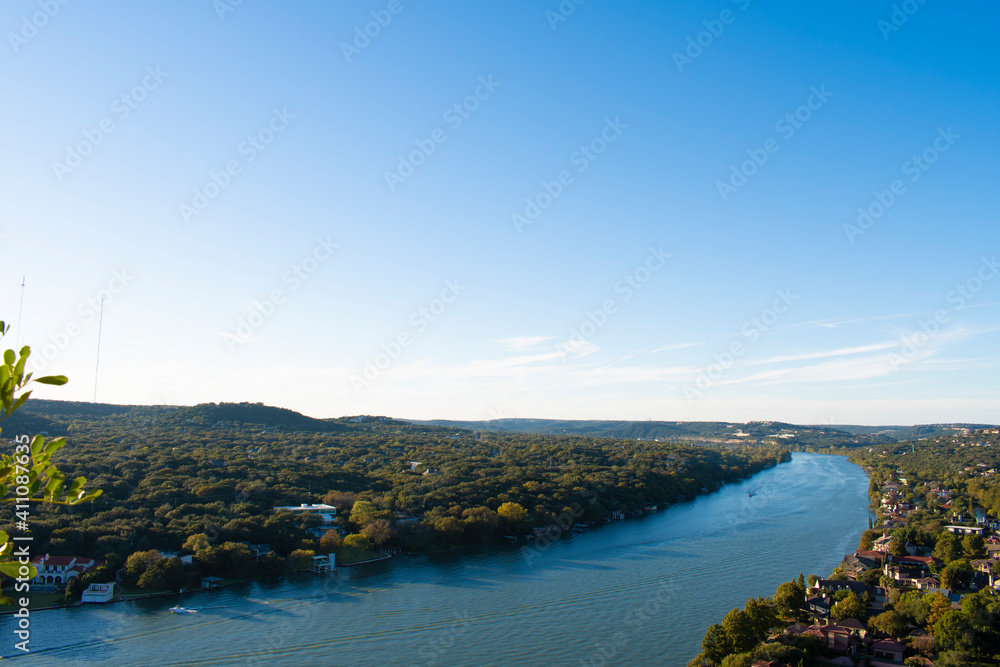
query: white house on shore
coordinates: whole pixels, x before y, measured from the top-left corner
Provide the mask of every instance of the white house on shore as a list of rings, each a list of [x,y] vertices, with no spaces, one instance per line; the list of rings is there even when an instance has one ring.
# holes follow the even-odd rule
[[[32,559],[32,564],[37,568],[37,576],[30,582],[33,590],[52,590],[63,587],[74,577],[78,576],[98,563],[93,559],[74,556],[53,556],[46,554]]]

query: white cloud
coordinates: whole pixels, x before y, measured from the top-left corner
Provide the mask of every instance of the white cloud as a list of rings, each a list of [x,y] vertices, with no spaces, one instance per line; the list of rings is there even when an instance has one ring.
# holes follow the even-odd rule
[[[754,362],[758,365],[778,363],[782,363],[790,361],[798,361],[849,355],[888,349],[899,345],[898,341],[889,341],[865,346],[860,346],[792,355],[774,357]]]

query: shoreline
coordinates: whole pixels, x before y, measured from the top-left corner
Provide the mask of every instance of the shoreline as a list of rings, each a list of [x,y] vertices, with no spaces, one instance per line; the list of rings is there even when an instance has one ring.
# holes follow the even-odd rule
[[[156,598],[163,598],[175,596],[179,597],[199,592],[228,588],[241,584],[277,578],[304,572],[311,572],[311,570],[299,570],[291,573],[267,577],[256,577],[234,580],[226,583],[218,584],[212,588],[193,587],[179,591],[160,591],[139,594],[117,595],[107,602],[101,603],[89,603],[97,606],[102,606],[117,603]],[[33,609],[29,608],[29,613],[51,610],[70,609],[90,605],[81,601],[76,601],[71,603],[46,606]],[[380,557],[338,565],[337,567],[351,567],[388,560],[392,558],[393,554],[385,554]],[[15,609],[10,611],[0,611],[0,618],[17,613]]]
[[[292,573],[266,577],[255,577],[230,581],[226,583],[218,584],[211,588],[195,587],[179,591],[162,591],[147,593],[124,595],[117,595],[107,602],[88,604],[101,605],[155,598],[189,595],[196,592],[228,588],[239,584],[282,577],[301,572],[311,572],[311,570],[300,570]],[[534,540],[519,541],[515,545],[498,542],[491,545],[461,545],[428,551],[413,552],[401,551],[396,554],[383,553],[380,557],[336,565],[336,567],[350,567],[390,560],[394,555],[421,556],[454,552],[479,548],[483,546],[518,546],[522,549],[538,541],[540,536],[536,535]],[[678,502],[665,501],[654,510],[639,508],[642,512],[641,516],[613,519],[609,525],[623,522],[631,518],[642,518],[651,513],[656,513],[683,504],[692,502],[700,497],[714,494],[727,486],[743,483],[762,473],[781,465],[791,460],[776,463],[762,468],[748,477],[735,479],[722,483],[717,487],[706,492],[695,492],[694,496]],[[32,612],[75,608],[89,605],[81,601],[71,603],[54,605],[28,610]],[[562,539],[564,535],[573,535],[571,530],[563,530],[558,539]],[[0,611],[0,618],[15,613],[15,611]]]

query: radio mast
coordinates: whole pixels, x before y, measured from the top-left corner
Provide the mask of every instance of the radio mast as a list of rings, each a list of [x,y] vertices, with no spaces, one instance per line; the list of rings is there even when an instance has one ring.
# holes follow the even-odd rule
[[[25,282],[25,276],[23,276],[22,280],[20,301],[18,317],[18,329],[16,343],[16,347],[19,351],[23,339],[22,334],[22,320],[23,306]]]
[[[93,402],[96,403],[97,399],[98,375],[99,368],[100,350],[101,337],[103,320],[103,315],[104,297],[102,294],[101,301],[97,346],[97,353],[95,367],[94,397]]]

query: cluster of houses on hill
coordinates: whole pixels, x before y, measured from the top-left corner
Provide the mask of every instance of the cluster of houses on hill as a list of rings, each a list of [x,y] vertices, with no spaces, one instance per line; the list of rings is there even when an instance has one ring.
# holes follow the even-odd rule
[[[851,618],[835,621],[830,618],[837,592],[847,590],[866,600],[867,614],[873,616],[885,611],[886,589],[850,579],[820,579],[807,590],[808,595],[805,608],[812,620],[811,626],[798,622],[785,629],[784,634],[810,636],[818,639],[827,653],[824,663],[846,667],[863,664],[879,667],[897,667],[904,664],[907,647],[901,643],[891,639],[876,639],[861,621]],[[755,663],[755,667],[778,667],[779,663]]]
[[[874,541],[870,549],[857,551],[844,557],[839,568],[838,579],[819,580],[807,590],[806,610],[813,624],[796,623],[783,631],[787,635],[805,635],[817,638],[827,650],[826,663],[848,667],[864,664],[876,667],[893,667],[908,664],[933,665],[929,659],[914,654],[914,649],[933,647],[933,637],[922,629],[916,628],[906,640],[910,647],[892,639],[877,639],[859,620],[851,618],[834,621],[831,617],[837,591],[849,590],[866,602],[866,616],[871,617],[886,611],[887,592],[884,587],[867,584],[874,579],[869,573],[874,570],[893,580],[896,588],[942,594],[951,600],[954,608],[959,608],[962,595],[943,586],[941,580],[932,573],[939,571],[943,563],[932,555],[932,549],[911,544],[904,545],[906,555],[892,555],[889,548],[894,537],[886,533]],[[1000,529],[995,520],[985,517],[978,520],[948,513],[955,524],[943,528],[957,536],[976,535],[983,537],[986,545],[986,557],[970,561],[974,574],[969,586],[973,590],[989,587],[1000,590],[1000,577],[994,574],[994,567],[1000,560],[1000,539],[995,535]],[[905,525],[909,516],[919,508],[918,503],[905,501],[906,479],[899,478],[885,483],[881,491],[881,509],[886,521],[876,528],[886,532]],[[953,493],[931,482],[928,496],[936,499],[945,511],[950,510]],[[777,663],[755,663],[755,667],[777,667]]]

